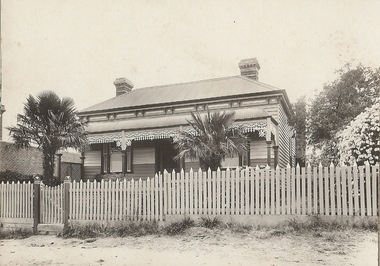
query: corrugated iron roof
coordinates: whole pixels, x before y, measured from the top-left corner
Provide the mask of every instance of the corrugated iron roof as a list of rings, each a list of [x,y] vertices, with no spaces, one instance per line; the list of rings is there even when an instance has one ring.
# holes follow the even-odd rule
[[[178,102],[184,102],[221,97],[234,96],[267,92],[284,91],[266,84],[241,76],[233,76],[222,78],[205,80],[192,82],[175,84],[134,89],[129,93],[120,95],[82,110],[80,113],[92,112],[135,107]]]
[[[152,128],[160,128],[182,126],[187,126],[188,124],[187,120],[192,120],[191,115],[164,115],[166,116],[154,117],[149,117],[133,118],[125,120],[117,121],[112,121],[96,122],[90,123],[88,129],[87,127],[87,132],[91,133],[108,132],[112,132],[126,130],[126,131],[137,130],[142,130]],[[235,112],[235,121],[237,122],[247,120],[252,120],[260,118],[264,118],[269,117],[269,114],[264,110],[260,108],[242,108],[244,109],[230,110]],[[200,114],[204,114],[204,112]]]

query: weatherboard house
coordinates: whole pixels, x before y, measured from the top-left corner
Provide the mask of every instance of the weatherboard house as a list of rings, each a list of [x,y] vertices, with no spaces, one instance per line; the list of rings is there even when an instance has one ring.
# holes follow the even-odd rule
[[[289,124],[289,117],[291,113],[290,103],[285,90],[276,88],[258,81],[258,72],[260,68],[258,61],[254,58],[241,60],[239,64],[241,75],[221,78],[135,89],[130,81],[124,78],[116,79],[114,83],[116,90],[116,97],[94,105],[79,112],[80,118],[88,122],[88,138],[91,148],[84,154],[84,179],[92,179],[96,174],[123,173],[130,178],[144,178],[151,177],[165,169],[169,171],[183,169],[187,171],[199,168],[199,161],[192,161],[188,159],[176,162],[173,158],[177,153],[172,140],[177,137],[179,132],[185,130],[190,130],[187,120],[191,119],[190,111],[202,113],[219,110],[236,113],[233,127],[239,127],[249,138],[249,148],[246,154],[232,158],[226,158],[222,163],[222,167],[251,166],[275,166],[286,167],[288,163],[293,167],[295,160],[295,147],[294,130]]]

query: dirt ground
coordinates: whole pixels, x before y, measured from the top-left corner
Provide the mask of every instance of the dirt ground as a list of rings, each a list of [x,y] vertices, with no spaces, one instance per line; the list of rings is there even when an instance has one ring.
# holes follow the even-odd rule
[[[227,230],[213,230],[195,227],[188,230],[184,235],[171,237],[158,235],[139,237],[86,239],[65,239],[54,236],[34,236],[20,240],[0,240],[0,265],[149,265],[273,265],[377,265],[377,258],[378,240],[376,232],[353,230],[334,232],[317,232],[303,233],[266,230],[252,231],[248,233],[233,233]]]

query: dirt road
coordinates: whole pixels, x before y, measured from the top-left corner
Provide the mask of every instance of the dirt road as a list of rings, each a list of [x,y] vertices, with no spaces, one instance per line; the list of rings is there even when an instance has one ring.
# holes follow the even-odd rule
[[[377,233],[365,231],[320,232],[297,234],[272,230],[254,231],[244,234],[234,233],[224,230],[213,230],[202,228],[191,228],[185,235],[172,237],[166,236],[153,236],[117,238],[105,238],[81,240],[77,239],[64,239],[53,236],[33,236],[29,238],[20,240],[0,240],[0,255],[0,265],[145,265],[267,265],[377,265]]]

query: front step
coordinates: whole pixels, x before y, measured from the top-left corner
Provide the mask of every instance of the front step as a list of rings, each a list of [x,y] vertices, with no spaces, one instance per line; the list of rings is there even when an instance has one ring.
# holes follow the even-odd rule
[[[51,235],[56,235],[63,232],[64,224],[38,224],[37,229],[38,234]]]

